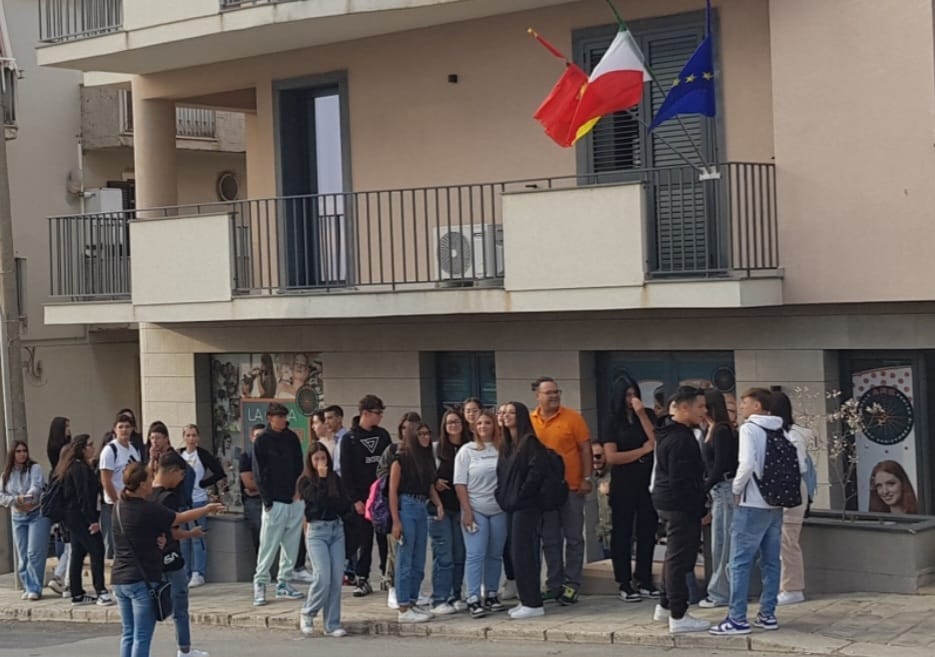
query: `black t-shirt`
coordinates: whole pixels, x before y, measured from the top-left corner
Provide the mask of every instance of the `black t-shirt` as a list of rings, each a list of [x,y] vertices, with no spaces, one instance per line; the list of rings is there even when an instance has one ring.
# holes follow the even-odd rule
[[[242,451],[239,461],[239,473],[243,473],[248,472],[252,473],[253,469],[253,458],[252,449]],[[259,494],[254,495],[247,492],[246,488],[241,487],[243,497],[250,498],[260,498]]]
[[[184,566],[184,560],[181,553],[180,542],[172,537],[171,533],[168,533],[165,547],[162,552],[162,557],[163,569],[166,571],[173,571],[178,570]],[[152,492],[150,497],[150,501],[161,505],[177,513],[180,508],[180,504],[177,489],[168,489],[161,487],[153,487]]]
[[[114,509],[113,528],[115,555],[111,578],[112,584],[131,584],[142,581],[159,582],[163,573],[162,553],[157,544],[157,537],[164,535],[171,540],[171,528],[175,521],[176,513],[163,505],[137,498],[119,501]],[[140,573],[138,564],[142,566],[144,573]]]
[[[615,422],[612,417],[605,426],[603,444],[614,443],[618,453],[639,449],[649,440],[638,415],[634,413],[632,422],[628,423]],[[612,469],[612,480],[611,485],[617,487],[631,483],[639,486],[648,485],[651,476],[653,463],[653,454],[648,454],[633,462],[623,465],[615,465]],[[655,426],[656,422],[655,413],[647,407],[646,411],[650,424]]]
[[[427,497],[436,477],[436,471],[434,465],[434,459],[429,451],[429,459],[424,460],[425,465],[421,470],[413,456],[404,451],[396,454],[393,461],[400,464],[400,476],[397,491],[400,496],[404,494]]]

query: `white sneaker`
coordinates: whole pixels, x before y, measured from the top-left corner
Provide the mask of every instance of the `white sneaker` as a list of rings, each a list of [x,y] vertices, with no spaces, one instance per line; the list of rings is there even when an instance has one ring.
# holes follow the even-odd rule
[[[669,618],[669,633],[673,634],[697,632],[706,632],[711,626],[710,622],[696,618],[686,613],[681,619]]]
[[[346,630],[341,627],[336,628],[336,629],[329,632],[325,632],[325,635],[334,638],[338,638],[345,637],[347,634]]]
[[[254,589],[253,602],[253,606],[264,606],[267,604],[266,595],[266,585],[258,583],[254,583],[253,591]]]
[[[21,595],[21,600],[25,600],[29,599],[29,595],[31,595],[27,592],[23,592]]]
[[[416,604],[411,606],[411,608],[418,613],[427,616],[431,619],[436,615],[426,606],[421,604]]]
[[[115,602],[108,592],[103,592],[98,595],[96,602],[97,606],[107,607],[108,606],[114,606]]]
[[[432,607],[431,611],[433,615],[438,616],[444,616],[453,614],[457,611],[453,605],[444,602],[439,604]]]
[[[660,604],[656,604],[654,609],[653,620],[656,622],[667,622],[670,616],[669,611],[663,608]]]
[[[304,569],[300,570],[295,570],[290,580],[294,582],[299,582],[309,584],[313,582],[313,577],[311,573]]]
[[[40,594],[35,592],[32,592],[27,594],[26,599],[30,601],[37,601],[41,599],[41,595]]]
[[[394,610],[399,610],[399,605],[397,599],[395,587],[390,586],[388,590],[387,599],[387,607]]]
[[[709,597],[705,597],[705,598],[699,601],[697,605],[701,608],[710,608],[725,607],[729,604],[716,601]]]
[[[517,598],[517,594],[515,581],[511,580],[505,580],[498,593],[499,600],[511,600]]]
[[[462,612],[467,611],[468,607],[467,603],[463,600],[458,599],[451,603],[456,612]]]
[[[796,604],[804,602],[805,600],[804,592],[800,591],[794,591],[790,592],[780,592],[777,598],[777,605],[779,606]]]
[[[422,607],[430,607],[432,603],[431,595],[422,593],[418,596],[416,604]]]
[[[518,620],[545,616],[544,607],[538,607],[534,608],[521,605],[509,611],[509,615],[511,619]]]
[[[398,622],[403,623],[423,623],[432,620],[427,616],[420,613],[411,607],[410,609],[405,612],[398,612]]]
[[[210,657],[208,652],[192,648],[190,648],[189,652],[182,652],[181,650],[177,651],[177,657]]]
[[[314,631],[313,622],[313,617],[300,612],[300,630],[303,635],[308,636],[312,636]]]
[[[66,587],[62,578],[58,577],[52,577],[47,586],[56,593],[60,595],[65,591]]]
[[[205,585],[205,580],[202,574],[197,572],[193,572],[188,585],[190,589],[199,587]]]

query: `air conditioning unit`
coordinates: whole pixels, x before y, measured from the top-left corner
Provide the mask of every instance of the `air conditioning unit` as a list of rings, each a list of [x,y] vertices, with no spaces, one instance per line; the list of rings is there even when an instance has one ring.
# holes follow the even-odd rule
[[[436,228],[436,242],[435,246],[437,281],[458,281],[467,282],[475,280],[502,278],[504,273],[503,236],[503,227],[493,224],[458,224],[449,226],[445,225]]]

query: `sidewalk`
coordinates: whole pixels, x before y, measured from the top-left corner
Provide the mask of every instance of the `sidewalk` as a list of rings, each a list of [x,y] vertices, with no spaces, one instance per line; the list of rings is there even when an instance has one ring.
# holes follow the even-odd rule
[[[352,633],[517,641],[540,641],[618,645],[649,645],[665,647],[702,647],[729,650],[753,650],[856,657],[876,657],[897,650],[900,657],[931,657],[935,652],[935,595],[906,596],[873,594],[850,594],[824,597],[779,609],[780,632],[758,632],[746,637],[715,637],[704,634],[670,636],[665,625],[651,622],[653,603],[646,601],[638,604],[624,603],[612,597],[588,596],[570,608],[548,603],[544,618],[513,622],[502,612],[477,621],[462,613],[419,625],[398,625],[395,613],[385,607],[385,594],[376,593],[364,599],[354,599],[346,588],[342,609],[345,628]],[[192,624],[298,631],[298,601],[272,601],[265,607],[253,608],[249,584],[210,584],[191,591]],[[69,601],[49,596],[29,604],[13,588],[11,575],[0,579],[0,620],[97,622],[120,622],[118,609],[93,606],[72,608]],[[693,614],[712,621],[723,619],[726,610],[691,609]]]

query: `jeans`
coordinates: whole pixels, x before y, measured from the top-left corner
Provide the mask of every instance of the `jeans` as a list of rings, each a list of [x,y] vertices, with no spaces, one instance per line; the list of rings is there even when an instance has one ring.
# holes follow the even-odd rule
[[[71,558],[69,568],[69,586],[72,599],[77,600],[82,598],[85,593],[82,582],[82,572],[85,555],[90,555],[92,580],[96,594],[106,592],[104,570],[104,546],[101,533],[90,534],[85,517],[66,516],[64,524],[71,534]]]
[[[435,605],[461,598],[461,589],[464,577],[465,547],[460,525],[460,511],[446,511],[444,518],[438,522],[433,516],[428,518],[429,532],[431,539],[433,561],[432,568],[432,600]]]
[[[26,592],[40,594],[44,585],[46,561],[48,551],[50,532],[50,522],[37,508],[28,513],[13,512],[12,517],[12,526],[19,564],[19,577]]]
[[[64,581],[64,578],[70,573],[69,568],[71,553],[71,542],[67,543],[61,543],[62,549],[60,553],[57,552],[58,562],[54,571],[54,576]],[[60,543],[56,542],[56,549],[57,551]]]
[[[482,584],[488,596],[495,595],[499,587],[502,565],[502,559],[507,533],[507,514],[503,512],[488,516],[475,511],[473,517],[478,530],[471,534],[461,525],[466,552],[465,567],[468,599],[475,598],[480,599]]]
[[[780,560],[783,514],[780,508],[768,509],[740,506],[735,509],[732,523],[730,561],[731,567],[729,617],[735,620],[746,620],[750,577],[753,566],[759,553],[762,581],[762,591],[760,599],[760,613],[774,616],[780,581]]]
[[[183,567],[173,571],[164,572],[166,580],[171,584],[173,611],[173,618],[175,629],[177,646],[181,652],[188,652],[191,647],[191,636],[189,611],[189,600],[188,577]]]
[[[397,599],[400,605],[415,604],[418,599],[424,574],[428,527],[428,520],[425,500],[402,493],[399,499],[400,506],[399,516],[402,527],[402,541],[397,545],[395,584]]]
[[[636,565],[635,578],[644,589],[652,586],[652,567],[658,519],[647,484],[642,486],[644,478],[640,476],[635,482],[623,482],[611,487],[609,503],[611,508],[611,541],[610,548],[615,580],[620,585],[630,585],[633,579],[632,562],[632,552],[634,521],[636,526]],[[631,470],[635,476],[640,475],[643,464],[638,464],[638,468],[624,469],[621,475],[615,470],[612,476],[621,479]]]
[[[120,648],[120,657],[150,657],[150,647],[156,624],[156,619],[149,585],[143,581],[130,584],[118,584],[113,587],[122,622],[122,632]]]
[[[687,513],[679,511],[659,511],[659,516],[666,522],[667,538],[663,576],[662,596],[660,602],[662,607],[669,610],[671,618],[680,619],[684,617],[689,605],[690,594],[688,580],[689,572],[694,580],[694,569],[701,538],[701,519],[697,513]]]
[[[540,583],[541,569],[540,554],[541,556],[540,540],[542,513],[537,507],[513,511],[510,515],[510,536],[509,540],[515,569],[514,573],[517,592],[520,601],[525,607],[537,608],[543,605]]]
[[[304,503],[300,501],[293,501],[289,503],[274,502],[271,509],[262,511],[262,522],[259,551],[253,583],[263,585],[269,583],[269,572],[278,550],[279,556],[278,582],[282,584],[288,583],[293,574],[304,517]]]
[[[781,581],[780,590],[786,592],[801,592],[805,590],[804,565],[800,542],[800,536],[807,504],[803,504],[797,507],[784,509],[783,514],[781,556]],[[807,502],[807,488],[803,482],[802,487],[802,499]]]
[[[320,609],[323,614],[325,632],[332,632],[340,627],[342,582],[345,551],[345,539],[343,522],[339,519],[327,521],[313,521],[308,524],[306,536],[306,547],[311,563],[312,581],[301,613],[313,619]]]
[[[206,572],[206,566],[207,554],[205,540],[202,536],[201,538],[183,539],[180,542],[182,556],[185,562],[186,571],[190,575],[196,572],[204,576]],[[199,520],[189,523],[187,528],[192,529],[197,526],[199,526],[205,529],[207,524],[207,516],[203,516]],[[207,502],[200,502],[194,503],[193,508],[197,509],[206,506]]]
[[[585,496],[579,494],[575,491],[570,491],[566,502],[559,510],[548,512],[543,515],[542,537],[543,549],[547,567],[546,589],[551,592],[560,591],[565,584],[577,591],[581,585],[584,556],[584,512]]]
[[[105,548],[105,559],[114,559],[113,518],[113,511],[114,505],[102,501],[100,512],[100,519],[101,533]]]
[[[731,527],[735,506],[731,487],[733,481],[725,481],[717,483],[711,490],[712,504],[711,534],[712,571],[707,584],[707,597],[720,604],[727,604],[730,597],[729,563],[731,540]]]

